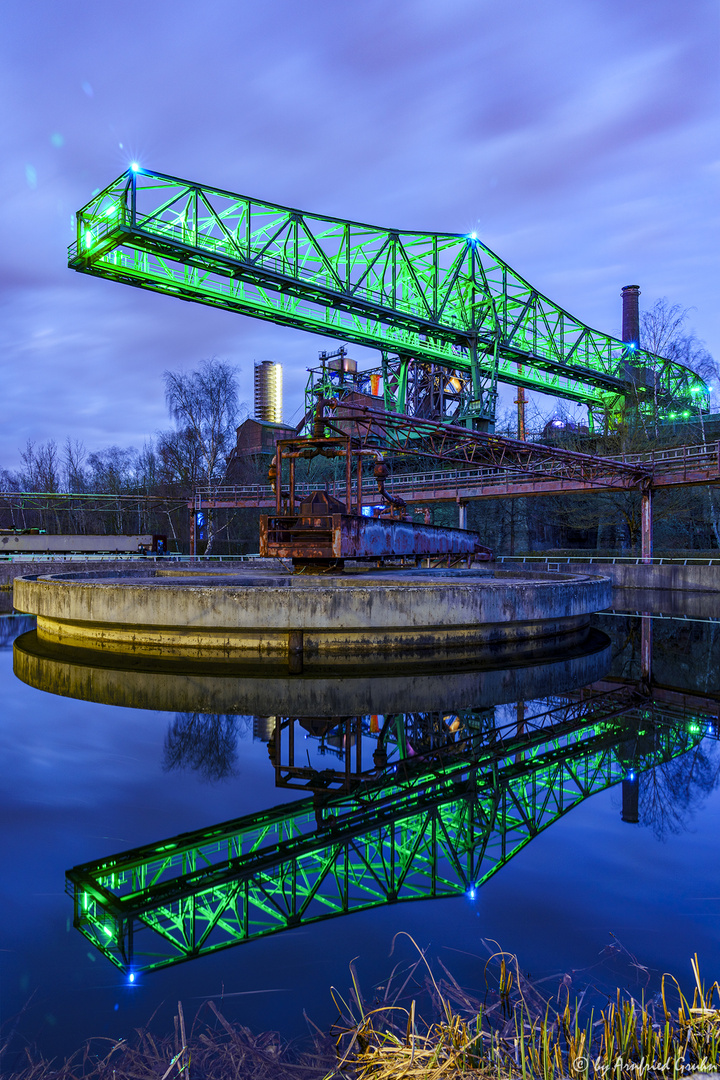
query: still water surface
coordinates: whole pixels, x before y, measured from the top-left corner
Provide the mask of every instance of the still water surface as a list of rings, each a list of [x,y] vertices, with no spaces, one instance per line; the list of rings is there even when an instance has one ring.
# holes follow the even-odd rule
[[[2,782],[0,798],[3,844],[0,931],[3,1023],[49,1054],[70,1053],[87,1036],[125,1037],[155,1014],[154,1028],[168,1030],[179,998],[191,1015],[208,997],[222,1002],[224,1015],[258,1030],[274,1028],[291,1037],[307,1030],[303,1010],[323,1029],[335,1018],[329,987],[348,988],[353,957],[366,992],[386,978],[399,955],[409,957],[412,947],[403,939],[390,957],[394,934],[405,930],[467,985],[480,987],[487,938],[498,942],[535,976],[591,967],[615,938],[649,968],[689,975],[689,958],[697,951],[706,978],[720,975],[719,753],[714,733],[720,699],[720,625],[697,597],[684,607],[627,594],[624,610],[655,611],[652,621],[653,679],[675,717],[692,713],[710,735],[693,737],[690,751],[640,776],[639,824],[623,823],[621,785],[593,794],[532,839],[473,895],[386,906],[290,930],[164,970],[139,976],[133,986],[72,927],[72,900],[64,893],[66,868],[303,797],[306,791],[278,787],[267,739],[274,722],[246,714],[198,715],[162,688],[163,710],[131,707],[124,697],[153,701],[146,684],[117,679],[111,705],[51,694],[22,683],[13,673],[13,638],[32,631],[32,619],[15,616],[0,617],[0,689],[5,703],[0,731]],[[507,723],[520,714],[529,716],[576,701],[581,683],[632,683],[640,678],[642,619],[636,615],[602,614],[594,622],[610,643],[596,636],[591,655],[491,673],[459,683],[449,675],[418,676],[382,691],[348,683],[346,706],[334,695],[331,712],[337,716],[386,701],[388,715],[405,695],[409,736],[392,744],[390,756],[416,754],[418,725],[445,731],[455,715]],[[342,735],[308,719],[306,703],[304,725],[295,724],[295,761],[317,769],[342,769]],[[383,714],[374,725],[367,715],[361,744],[364,767],[371,768]]]

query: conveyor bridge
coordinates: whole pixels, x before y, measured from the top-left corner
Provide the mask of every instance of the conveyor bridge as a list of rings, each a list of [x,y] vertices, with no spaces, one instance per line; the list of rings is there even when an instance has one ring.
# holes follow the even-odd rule
[[[364,781],[351,792],[318,795],[79,866],[67,872],[68,888],[74,899],[74,924],[109,959],[125,972],[156,969],[302,925],[390,903],[470,894],[543,830],[593,794],[624,779],[630,773],[650,769],[687,751],[702,738],[708,720],[656,706],[626,688],[569,703],[501,729],[491,720],[466,717],[468,737],[414,758],[395,758],[380,775]]]
[[[471,426],[493,422],[498,381],[581,402],[602,413],[624,402],[652,414],[708,410],[708,388],[691,370],[588,327],[535,289],[473,235],[434,233],[383,228],[294,209],[134,166],[97,194],[77,213],[77,239],[69,251],[69,266],[81,272],[377,349],[381,354],[385,409],[409,412],[409,386],[419,366],[429,387],[438,371],[468,387],[456,418]]]

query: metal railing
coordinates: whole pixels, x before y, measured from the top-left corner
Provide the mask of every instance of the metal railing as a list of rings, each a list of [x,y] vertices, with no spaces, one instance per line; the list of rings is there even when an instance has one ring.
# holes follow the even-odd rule
[[[554,464],[552,460],[537,463],[532,469],[499,469],[489,466],[466,470],[461,469],[392,475],[386,480],[386,487],[393,492],[443,487],[461,487],[476,481],[504,483],[509,479],[516,480],[536,478],[538,472],[553,474]],[[619,455],[614,459],[630,464],[637,462],[669,467],[668,472],[683,471],[692,466],[717,467],[720,474],[720,441],[705,445],[685,446],[634,454]],[[195,503],[199,510],[201,502],[209,500],[228,501],[235,499],[260,499],[274,497],[270,485],[255,484],[230,486],[211,486],[195,489]],[[296,497],[300,497],[321,487],[334,495],[346,493],[345,480],[295,484]],[[357,492],[357,482],[353,481],[350,491]],[[363,485],[369,497],[373,489]]]
[[[539,554],[528,556],[496,556],[496,562],[521,563],[521,564],[542,562],[553,566],[571,563],[589,564],[662,565],[720,565],[720,558],[706,558],[662,556],[644,560],[641,556],[591,556],[587,555],[569,556],[551,556]]]

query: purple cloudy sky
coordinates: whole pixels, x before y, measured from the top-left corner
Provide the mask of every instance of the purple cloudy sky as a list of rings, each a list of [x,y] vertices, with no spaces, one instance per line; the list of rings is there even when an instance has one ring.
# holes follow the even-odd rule
[[[204,357],[219,356],[239,365],[242,398],[252,404],[252,360],[272,358],[284,363],[286,418],[299,415],[305,370],[331,341],[78,275],[66,269],[66,246],[73,238],[73,212],[136,159],[148,167],[288,205],[387,226],[444,231],[477,231],[479,237],[540,290],[595,328],[619,333],[621,285],[638,282],[646,306],[661,296],[694,308],[691,321],[716,357],[720,355],[717,256],[719,6],[713,0],[410,0],[263,0],[145,0],[6,0],[0,11],[2,242],[0,249],[0,345],[3,411],[0,433],[0,467],[14,467],[24,441],[73,436],[92,449],[115,443],[139,445],[166,422],[161,375],[165,368],[190,368]]]

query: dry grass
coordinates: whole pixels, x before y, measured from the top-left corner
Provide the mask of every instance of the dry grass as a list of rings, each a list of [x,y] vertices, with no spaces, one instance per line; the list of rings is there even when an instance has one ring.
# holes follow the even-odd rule
[[[214,1003],[208,1002],[187,1032],[181,1002],[175,1019],[174,1034],[158,1039],[147,1030],[138,1030],[132,1039],[117,1041],[94,1039],[61,1065],[26,1052],[26,1062],[12,1071],[2,1070],[3,1080],[141,1080],[315,1080],[328,1072],[333,1059],[332,1046],[328,1040],[318,1039],[312,1049],[300,1050],[273,1031],[255,1035],[247,1028],[228,1022]]]
[[[620,992],[597,1008],[590,1002],[601,995],[591,984],[570,1000],[570,975],[559,981],[551,999],[543,996],[539,987],[522,974],[515,958],[498,951],[485,963],[485,993],[481,1002],[467,993],[441,963],[443,976],[437,979],[422,953],[402,985],[369,1007],[363,1003],[354,973],[350,1003],[335,995],[342,1019],[335,1036],[339,1061],[334,1075],[363,1080],[453,1080],[472,1077],[502,1080],[639,1080],[661,1078],[672,1080],[691,1073],[717,1071],[720,1065],[720,988],[715,981],[709,988],[702,982],[696,956],[691,963],[695,989],[690,1003],[674,976],[662,976],[660,993],[650,1001]],[[417,987],[419,970],[424,976],[425,990],[433,1001],[435,1019],[425,1024],[417,1018],[415,999],[407,1006],[399,1003],[411,980]],[[631,958],[638,971],[648,973]]]
[[[161,1039],[142,1029],[131,1039],[115,1042],[95,1040],[60,1065],[31,1055],[13,1071],[2,1070],[5,1080],[329,1080],[471,1080],[677,1080],[691,1073],[717,1071],[720,1066],[720,986],[703,984],[696,956],[691,963],[694,984],[691,1001],[673,976],[663,975],[656,993],[646,1000],[651,973],[626,953],[640,995],[616,989],[610,997],[591,976],[571,997],[576,973],[534,982],[521,971],[515,958],[498,950],[483,964],[484,988],[481,999],[464,989],[440,961],[434,971],[418,946],[410,966],[397,965],[386,984],[377,988],[371,1005],[364,1001],[352,966],[352,987],[347,1000],[333,989],[340,1019],[329,1037],[318,1031],[312,1047],[302,1049],[270,1031],[259,1035],[228,1021],[212,1001],[205,1005],[187,1031],[182,1007],[179,1003],[173,1033]],[[623,951],[619,945],[608,950],[615,955]],[[427,1018],[421,1018],[418,999]]]

